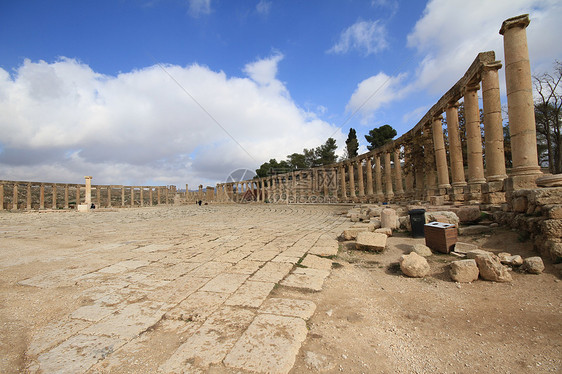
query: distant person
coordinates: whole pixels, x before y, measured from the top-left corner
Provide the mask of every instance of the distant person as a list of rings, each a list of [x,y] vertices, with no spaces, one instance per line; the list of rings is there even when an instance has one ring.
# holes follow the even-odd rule
[[[200,206],[202,205],[202,201],[200,199],[198,202],[199,207]]]
[[[93,202],[90,207],[91,209],[95,209],[95,205]]]

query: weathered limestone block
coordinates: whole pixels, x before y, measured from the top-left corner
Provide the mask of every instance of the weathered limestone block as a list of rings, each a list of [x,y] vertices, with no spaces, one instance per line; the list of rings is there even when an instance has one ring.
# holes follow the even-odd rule
[[[551,219],[562,219],[562,205],[558,204],[554,205],[548,205],[543,207],[543,208],[546,212],[546,216]]]
[[[454,261],[451,263],[450,274],[451,278],[456,282],[467,283],[472,282],[478,279],[479,274],[479,270],[476,261],[473,259],[466,259],[464,260]]]
[[[542,221],[541,226],[541,230],[542,234],[548,237],[555,238],[561,238],[562,236],[562,220],[558,219],[548,219],[550,220],[546,220]]]
[[[370,211],[369,214],[371,218],[374,217],[380,217],[382,212],[383,208],[374,206],[376,207],[370,207]]]
[[[533,274],[540,274],[545,269],[544,264],[541,257],[535,256],[536,257],[531,257],[527,258],[523,261],[523,265],[522,268],[527,272]]]
[[[399,261],[401,270],[404,274],[410,277],[423,277],[429,273],[430,269],[429,265],[426,259],[414,252],[407,255],[402,255]]]
[[[359,232],[366,231],[373,231],[375,227],[369,226],[364,226],[360,227],[352,227],[344,230],[340,236],[342,239],[347,241],[356,239]]]
[[[376,229],[373,231],[376,233],[380,233],[384,234],[388,237],[392,236],[392,229],[387,227],[386,228],[382,228]]]
[[[403,230],[411,231],[411,225],[409,216],[402,216],[398,217],[399,224],[399,228]]]
[[[519,255],[512,255],[508,253],[503,252],[498,254],[498,257],[501,263],[505,265],[514,266],[521,266],[523,263],[523,258]]]
[[[479,219],[480,217],[481,211],[480,213],[480,208],[476,206],[467,206],[465,207],[460,207],[456,212],[457,217],[458,215],[459,221],[460,223],[464,223],[473,222]]]
[[[412,249],[410,253],[414,252],[423,257],[428,257],[433,255],[433,254],[430,248],[423,244],[419,243],[417,244],[412,245]]]
[[[426,218],[426,222],[431,222],[435,221],[445,223],[453,224],[458,225],[459,221],[459,217],[453,212],[447,211],[437,211],[433,212],[426,212],[425,214]]]
[[[542,246],[543,250],[540,252],[545,254],[543,255],[549,256],[552,261],[557,262],[562,262],[562,239],[549,239],[551,240],[546,240],[542,242]]]
[[[486,280],[500,282],[509,282],[513,280],[506,266],[502,265],[497,256],[490,254],[484,254],[482,255],[476,255],[475,260],[479,269],[481,277]]]
[[[466,253],[467,259],[475,259],[477,256],[482,255],[493,255],[493,253],[488,251],[483,250],[476,248],[477,249],[472,249],[467,251]]]
[[[351,223],[352,222],[359,222],[360,220],[359,213],[352,213],[350,216]]]
[[[512,204],[512,209],[514,212],[523,213],[527,211],[528,205],[528,201],[526,196],[521,196],[513,199]]]
[[[394,209],[386,208],[382,210],[381,217],[381,227],[394,229],[398,227],[398,221],[396,212]]]
[[[470,251],[478,249],[478,247],[476,244],[472,244],[463,242],[458,242],[456,243],[455,244],[454,251],[460,253],[466,253]]]
[[[360,232],[357,236],[356,245],[356,249],[361,250],[375,251],[380,252],[384,250],[386,246],[387,236],[384,234],[378,233],[364,232]]]
[[[552,187],[550,188],[543,188],[531,190],[529,197],[530,202],[537,205],[558,204],[562,201],[562,187]]]

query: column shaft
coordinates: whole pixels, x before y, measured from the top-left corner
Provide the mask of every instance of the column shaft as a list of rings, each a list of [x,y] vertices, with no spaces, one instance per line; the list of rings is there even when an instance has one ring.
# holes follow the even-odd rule
[[[477,92],[479,88],[479,85],[474,85],[466,87],[465,98],[465,117],[467,138],[468,168],[469,179],[468,184],[480,184],[485,182],[483,168],[482,145],[480,126],[480,116]]]
[[[358,196],[360,197],[364,197],[365,195],[364,183],[363,170],[363,162],[364,161],[360,160],[357,162],[358,182]]]
[[[381,168],[380,155],[376,154],[378,155],[375,155],[375,181],[376,195],[381,202],[384,198],[384,196],[382,188],[382,172]]]
[[[400,158],[400,148],[396,148],[394,152],[394,157],[395,175],[396,193],[399,194],[403,194],[404,192],[403,184],[402,179],[402,170]]]
[[[349,182],[350,190],[350,196],[351,198],[355,198],[356,197],[355,186],[354,168],[352,163],[351,161],[348,165]]]
[[[373,184],[372,169],[372,165],[371,156],[370,156],[366,158],[366,179],[367,189],[366,194],[369,196],[373,195]]]
[[[449,180],[448,167],[447,163],[445,146],[443,137],[442,122],[443,117],[440,115],[434,118],[432,124],[432,129],[433,139],[435,154],[435,159],[437,168],[438,186],[440,188],[450,188]]]
[[[64,207],[65,209],[69,209],[69,186],[67,183],[65,186],[65,198]]]
[[[385,195],[387,199],[390,199],[394,197],[392,182],[391,160],[390,154],[389,152],[385,152],[384,156],[385,166],[384,170],[385,172],[385,187],[386,193]]]
[[[14,210],[14,211],[18,209],[18,183],[14,183],[13,188],[13,193],[12,210]]]
[[[32,202],[31,187],[32,189],[31,183],[28,183],[27,186],[27,197],[26,195],[27,201],[27,210],[31,210],[32,208]],[[68,206],[65,207],[68,208]]]
[[[54,184],[52,186],[52,209],[56,210],[57,208],[57,186],[58,185]]]
[[[41,183],[40,186],[40,197],[39,208],[40,210],[44,210],[45,208],[45,194],[44,196],[45,187],[43,183]]]
[[[449,149],[450,160],[451,164],[452,184],[453,187],[466,185],[464,170],[462,148],[459,135],[458,108],[458,103],[456,102],[449,105],[446,110],[447,127],[448,131]]]

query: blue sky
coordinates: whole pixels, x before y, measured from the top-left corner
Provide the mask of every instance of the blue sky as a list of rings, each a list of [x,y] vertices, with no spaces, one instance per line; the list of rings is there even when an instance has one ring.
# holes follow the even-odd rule
[[[364,135],[372,128],[388,123],[401,134],[412,128],[435,101],[460,78],[479,51],[495,50],[497,60],[503,60],[502,37],[497,33],[504,18],[530,12],[532,22],[527,31],[533,72],[549,71],[555,59],[562,59],[562,48],[557,40],[562,12],[559,1],[535,0],[458,1],[454,0],[408,1],[381,0],[365,1],[227,1],[209,0],[25,1],[0,1],[0,179],[78,182],[86,175],[94,175],[94,183],[137,184],[213,185],[224,180],[236,168],[254,169],[271,158],[283,159],[288,154],[320,145],[330,136],[336,138],[341,153],[350,127],[356,128],[363,151],[366,145]]]

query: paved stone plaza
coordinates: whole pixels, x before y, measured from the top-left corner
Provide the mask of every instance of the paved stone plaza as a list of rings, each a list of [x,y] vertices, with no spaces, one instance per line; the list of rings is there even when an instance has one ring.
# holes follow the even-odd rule
[[[307,335],[306,321],[315,311],[316,305],[307,299],[311,292],[320,290],[326,277],[330,274],[331,261],[322,257],[335,255],[338,248],[337,235],[350,223],[339,214],[346,207],[328,206],[233,205],[158,207],[138,209],[120,209],[82,214],[76,212],[8,213],[0,215],[2,301],[2,353],[1,372],[92,372],[246,372],[287,373],[292,367],[300,347]],[[278,286],[301,291],[298,298],[276,298],[269,295]]]

